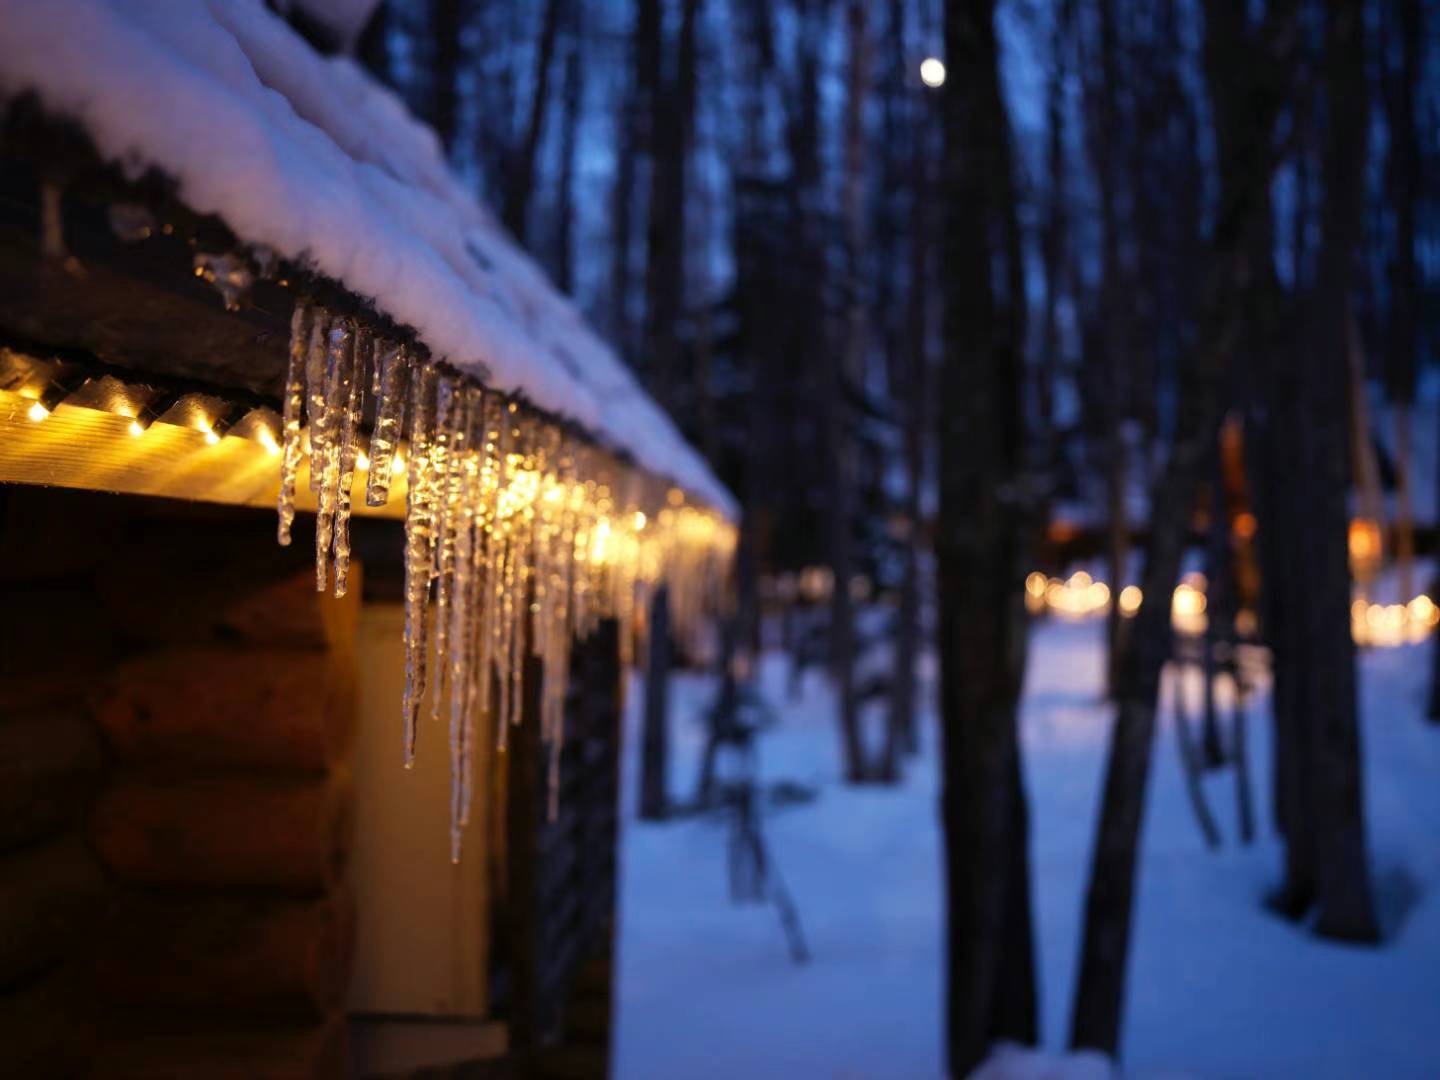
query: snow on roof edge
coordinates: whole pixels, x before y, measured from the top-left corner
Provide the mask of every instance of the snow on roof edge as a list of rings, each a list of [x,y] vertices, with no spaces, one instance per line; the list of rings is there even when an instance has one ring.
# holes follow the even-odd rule
[[[256,0],[0,0],[0,97],[34,91],[47,108],[80,124],[102,155],[135,177],[152,166],[176,179],[181,198],[195,211],[220,217],[241,239],[310,265],[415,332],[438,359],[566,419],[735,520],[739,513],[734,498],[622,363],[484,208],[464,191],[448,168],[433,132],[410,117],[398,100],[347,59],[323,59]]]

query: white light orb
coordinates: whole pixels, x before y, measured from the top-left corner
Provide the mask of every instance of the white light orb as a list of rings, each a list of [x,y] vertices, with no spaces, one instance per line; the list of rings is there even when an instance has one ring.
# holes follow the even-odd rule
[[[940,59],[933,57],[928,57],[920,64],[920,76],[925,85],[932,88],[938,88],[944,85],[946,77],[946,71],[945,64]]]

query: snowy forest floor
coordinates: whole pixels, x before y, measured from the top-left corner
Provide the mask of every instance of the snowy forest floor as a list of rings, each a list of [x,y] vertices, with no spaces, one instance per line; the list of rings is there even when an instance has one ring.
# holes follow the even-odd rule
[[[728,901],[725,820],[713,816],[646,825],[633,819],[638,683],[629,697],[614,1071],[621,1080],[716,1077],[917,1078],[942,1076],[941,863],[933,715],[926,716],[923,750],[899,788],[843,786],[831,692],[821,673],[808,673],[799,702],[787,699],[787,659],[769,654],[760,666],[760,686],[781,717],[760,742],[761,776],[816,785],[816,801],[769,810],[764,825],[771,852],[799,909],[813,959],[806,967],[792,965],[774,908]],[[1376,888],[1389,940],[1379,951],[1326,944],[1264,912],[1261,899],[1275,882],[1281,854],[1270,824],[1268,709],[1261,695],[1248,711],[1259,838],[1247,849],[1237,843],[1233,771],[1214,772],[1204,781],[1226,841],[1219,853],[1207,851],[1185,797],[1175,734],[1167,706],[1160,730],[1147,807],[1123,1041],[1125,1074],[1143,1077],[1432,1077],[1440,1075],[1440,731],[1422,720],[1429,645],[1366,652],[1361,662],[1369,831]],[[1064,1045],[1089,853],[1110,717],[1100,702],[1103,625],[1043,623],[1033,631],[1023,722],[1044,1042],[1053,1051]],[[682,674],[671,684],[672,795],[688,799],[694,788],[712,679]]]

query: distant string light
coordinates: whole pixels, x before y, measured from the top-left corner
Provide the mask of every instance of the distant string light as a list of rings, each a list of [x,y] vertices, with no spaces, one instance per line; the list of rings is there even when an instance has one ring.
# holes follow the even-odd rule
[[[920,64],[920,76],[923,82],[928,88],[941,88],[946,80],[946,68],[944,62],[935,57],[928,57]]]
[[[1351,605],[1351,629],[1356,644],[1369,647],[1385,647],[1422,642],[1440,627],[1440,607],[1423,593],[1406,603],[1375,604],[1360,596]],[[1040,571],[1030,573],[1025,580],[1025,604],[1032,615],[1050,613],[1067,621],[1080,621],[1108,612],[1112,595],[1108,587],[1081,570],[1064,579],[1050,577]],[[1171,615],[1172,626],[1177,633],[1194,637],[1205,633],[1208,626],[1207,580],[1202,573],[1186,573],[1172,594]],[[1128,619],[1137,615],[1144,597],[1140,587],[1132,584],[1121,589],[1118,598],[1119,614]],[[1260,630],[1254,612],[1244,608],[1235,615],[1236,629],[1245,637]]]

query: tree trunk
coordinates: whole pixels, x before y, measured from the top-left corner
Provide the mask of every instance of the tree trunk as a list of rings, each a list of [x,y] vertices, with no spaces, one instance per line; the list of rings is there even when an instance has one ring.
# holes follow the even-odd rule
[[[635,73],[626,81],[616,126],[616,175],[611,194],[612,216],[609,315],[610,344],[623,355],[628,355],[633,347],[633,329],[630,316],[633,272],[633,210],[636,199],[637,159],[645,140],[639,59],[644,53],[642,32],[649,28],[643,18],[637,18],[633,44],[629,50],[628,60]]]
[[[824,402],[829,465],[826,471],[829,545],[832,574],[830,670],[839,696],[841,732],[847,782],[856,783],[879,778],[867,755],[862,737],[855,683],[855,610],[849,586],[854,572],[854,519],[855,467],[847,389],[861,384],[867,332],[864,304],[863,262],[865,245],[864,200],[865,141],[863,121],[868,79],[868,35],[863,4],[851,1],[847,11],[849,47],[845,134],[843,208],[846,241],[844,342],[828,350],[834,367],[825,383]]]
[[[568,0],[547,0],[543,14],[540,37],[536,49],[533,77],[534,90],[522,139],[512,158],[506,179],[503,212],[503,221],[514,237],[523,245],[527,245],[530,201],[535,185],[536,164],[546,115],[549,108],[549,89],[562,9]]]
[[[1209,848],[1216,851],[1221,845],[1221,837],[1204,791],[1201,755],[1200,750],[1194,739],[1187,693],[1184,683],[1184,665],[1176,661],[1171,667],[1174,723],[1187,795],[1201,832]],[[1202,670],[1202,677],[1208,678],[1208,672]]]
[[[646,673],[641,754],[641,771],[639,817],[648,820],[663,820],[669,808],[667,780],[668,772],[668,690],[671,659],[668,589],[662,584],[653,591],[650,605],[648,635],[649,644]]]
[[[645,362],[649,388],[661,406],[674,414],[677,408],[676,391],[680,383],[680,352],[679,323],[685,307],[686,188],[697,88],[697,26],[701,0],[684,0],[677,52],[676,73],[672,85],[666,85],[659,69],[649,74],[659,88],[651,99],[652,170],[646,281]]]
[[[430,18],[433,49],[432,83],[428,117],[448,155],[453,152],[457,132],[458,102],[458,78],[461,59],[460,39],[464,21],[465,0],[431,0]]]
[[[1363,49],[1355,47],[1363,32],[1359,10],[1348,8],[1328,12],[1325,57],[1328,124],[1324,153],[1325,196],[1320,259],[1312,315],[1311,370],[1300,386],[1306,421],[1299,430],[1306,468],[1294,479],[1304,501],[1305,545],[1315,616],[1308,622],[1304,676],[1312,687],[1313,714],[1306,718],[1310,753],[1306,765],[1314,777],[1314,814],[1318,910],[1315,931],[1324,936],[1360,941],[1375,941],[1379,934],[1371,898],[1363,813],[1363,791],[1354,650],[1349,621],[1348,510],[1349,465],[1345,449],[1346,394],[1345,322],[1353,280],[1353,262],[1362,231],[1367,114]]]
[[[573,298],[576,288],[574,248],[575,206],[575,179],[579,118],[583,88],[580,63],[580,36],[572,25],[565,55],[562,95],[562,127],[554,247],[554,274],[561,291]]]
[[[1396,531],[1396,555],[1400,571],[1401,603],[1413,598],[1414,520],[1412,501],[1413,458],[1410,421],[1420,349],[1419,323],[1422,300],[1416,247],[1417,231],[1417,206],[1421,197],[1420,134],[1416,125],[1416,94],[1420,87],[1424,24],[1421,0],[1400,0],[1386,9],[1399,16],[1393,30],[1399,40],[1400,63],[1397,70],[1388,62],[1389,48],[1382,49],[1383,76],[1388,132],[1387,187],[1394,214],[1396,253],[1389,272],[1389,313],[1385,372],[1388,391],[1395,410],[1397,474]]]
[[[894,55],[890,76],[898,85],[890,90],[890,114],[899,113],[896,97],[905,92],[910,99],[910,162],[898,159],[898,132],[887,131],[885,154],[889,183],[901,187],[903,172],[908,168],[911,205],[908,241],[908,285],[904,298],[904,314],[891,338],[897,376],[896,403],[902,416],[905,487],[903,515],[906,527],[901,553],[901,577],[897,604],[887,754],[918,752],[918,734],[915,667],[921,645],[920,558],[922,539],[922,487],[924,479],[928,366],[926,330],[930,282],[928,220],[930,199],[928,143],[931,126],[930,92],[927,88],[916,95],[905,79],[904,2],[892,0],[890,33]],[[902,224],[891,222],[889,252],[898,259],[905,246],[900,239]],[[877,307],[883,318],[889,305],[882,296]],[[890,275],[882,274],[882,282],[890,282]],[[890,190],[886,196],[893,200],[897,194]],[[898,128],[894,114],[890,126]]]
[[[951,1075],[967,1076],[999,1039],[1033,1044],[1038,1031],[1029,892],[1027,818],[1016,714],[1025,664],[1027,622],[1022,600],[1028,532],[1025,511],[1016,498],[1024,451],[1022,396],[1024,373],[1015,320],[996,296],[1008,292],[1008,277],[998,280],[997,254],[1014,260],[1014,250],[995,251],[1015,207],[1009,199],[1010,135],[999,80],[993,0],[950,0],[946,7],[945,46],[952,74],[944,90],[946,144],[945,311],[946,362],[941,373],[939,442],[941,487],[937,540],[942,739],[942,809],[946,849],[947,913],[947,1057]]]
[[[1170,598],[1177,583],[1198,487],[1218,428],[1222,366],[1238,339],[1251,272],[1248,257],[1256,230],[1264,227],[1273,167],[1269,135],[1289,85],[1280,53],[1290,13],[1282,3],[1268,14],[1258,49],[1247,42],[1244,16],[1224,0],[1207,4],[1206,72],[1214,108],[1222,188],[1205,281],[1199,342],[1181,355],[1178,426],[1164,470],[1152,490],[1150,530],[1141,582],[1144,599],[1125,636],[1117,670],[1116,708],[1085,908],[1085,921],[1071,1026],[1071,1046],[1118,1053],[1134,894],[1136,860],[1153,743],[1161,671],[1170,651]]]
[[[1440,634],[1435,634],[1431,649],[1432,661],[1429,706],[1427,712],[1429,717],[1433,722],[1440,723]],[[1440,567],[1436,567],[1429,588],[1429,594],[1432,601],[1440,605]],[[1437,517],[1440,517],[1440,453],[1437,453],[1436,472],[1437,491],[1436,496]],[[1440,439],[1437,439],[1437,450],[1440,450]]]

